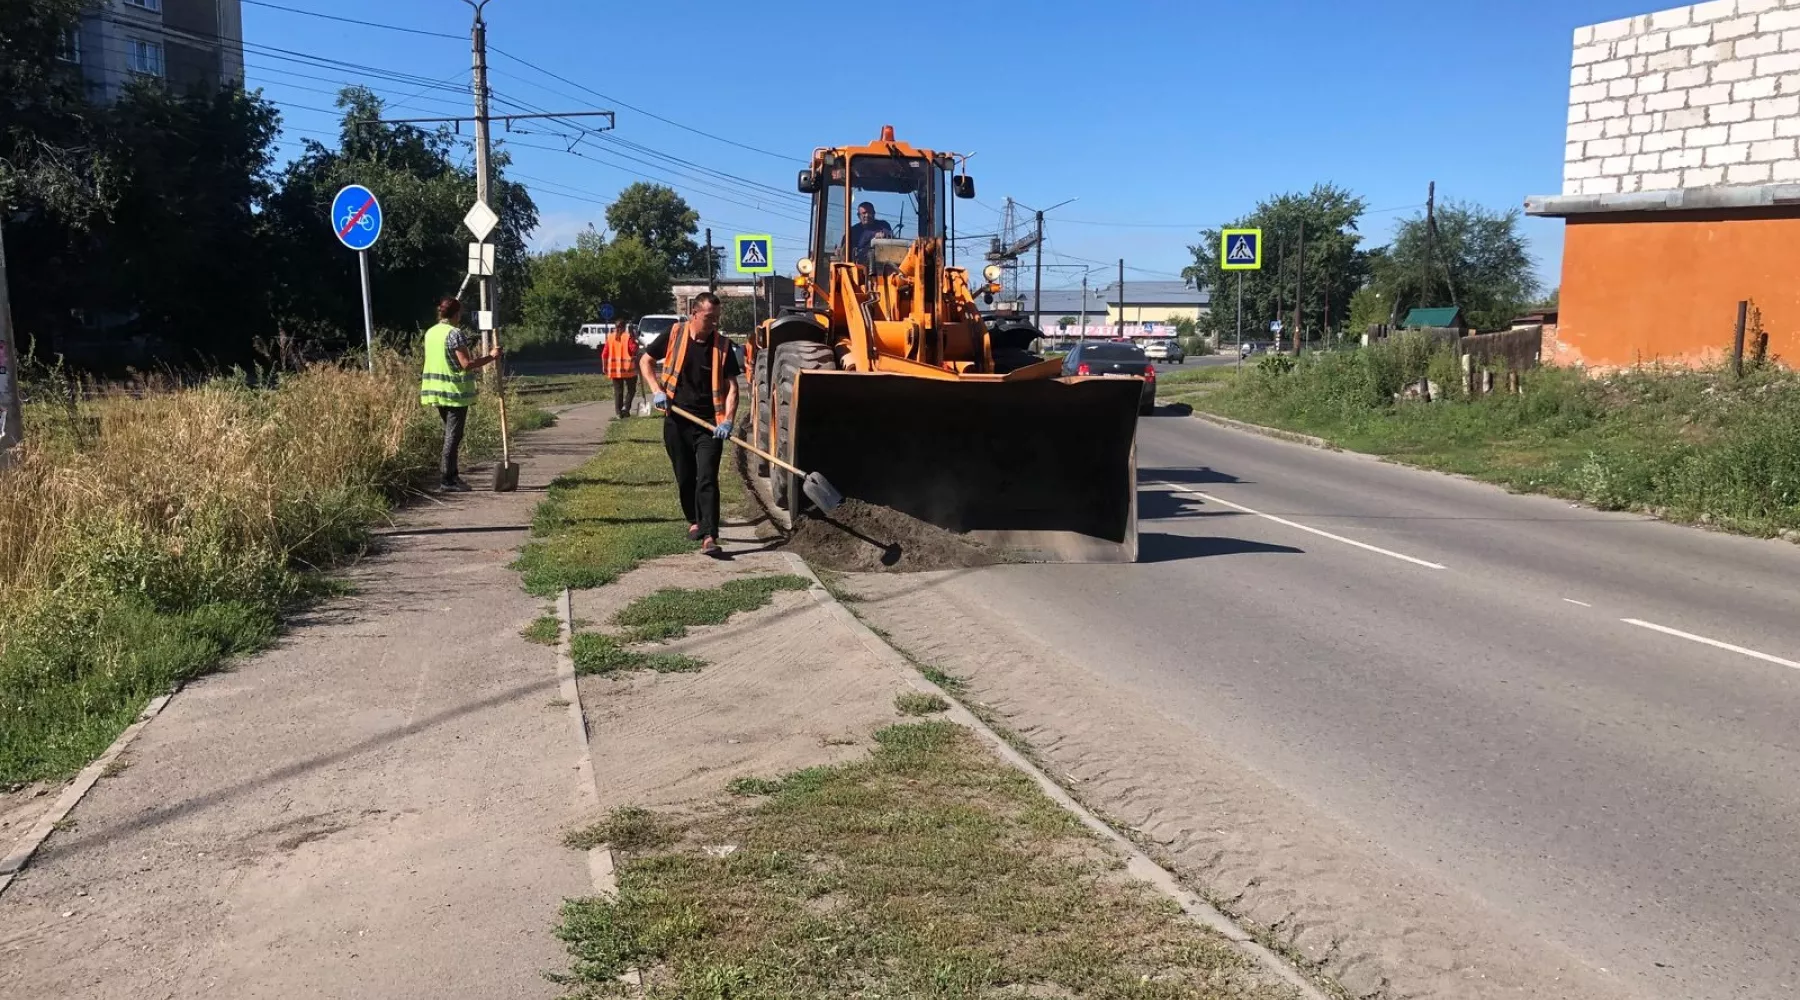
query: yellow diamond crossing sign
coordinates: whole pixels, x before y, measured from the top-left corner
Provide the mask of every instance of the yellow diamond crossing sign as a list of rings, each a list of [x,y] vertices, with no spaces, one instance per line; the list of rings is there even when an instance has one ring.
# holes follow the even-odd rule
[[[1221,269],[1228,271],[1260,270],[1262,246],[1260,229],[1225,229],[1221,237]]]

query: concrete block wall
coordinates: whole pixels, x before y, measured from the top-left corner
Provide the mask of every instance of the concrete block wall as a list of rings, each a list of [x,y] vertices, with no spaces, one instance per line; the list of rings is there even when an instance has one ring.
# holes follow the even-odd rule
[[[1575,31],[1563,194],[1606,194],[1800,181],[1800,0],[1714,0],[1580,28]]]

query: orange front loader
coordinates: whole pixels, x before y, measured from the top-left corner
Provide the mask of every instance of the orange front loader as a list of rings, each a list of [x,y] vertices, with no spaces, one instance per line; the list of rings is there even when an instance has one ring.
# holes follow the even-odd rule
[[[820,472],[846,494],[1038,559],[1084,562],[1135,562],[1137,545],[1135,439],[1141,383],[1135,378],[1061,378],[1061,363],[1032,355],[1033,328],[984,323],[966,269],[948,265],[954,198],[973,198],[973,179],[956,171],[956,156],[913,147],[886,127],[871,145],[820,149],[799,177],[799,189],[812,196],[810,254],[797,265],[805,300],[760,325],[748,346],[755,442],[804,469]],[[796,516],[805,502],[797,481],[780,469],[764,469],[777,503]],[[991,299],[999,269],[989,266],[978,292]]]

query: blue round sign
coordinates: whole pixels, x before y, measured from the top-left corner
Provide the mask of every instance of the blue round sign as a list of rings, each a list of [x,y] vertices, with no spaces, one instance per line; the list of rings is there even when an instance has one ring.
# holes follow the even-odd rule
[[[366,187],[352,184],[340,190],[334,199],[331,212],[331,222],[338,239],[348,248],[359,251],[366,250],[376,242],[382,229],[382,212],[376,196]]]
[[[611,303],[603,303],[599,308],[599,316],[604,321],[611,321],[615,315],[615,310]]]

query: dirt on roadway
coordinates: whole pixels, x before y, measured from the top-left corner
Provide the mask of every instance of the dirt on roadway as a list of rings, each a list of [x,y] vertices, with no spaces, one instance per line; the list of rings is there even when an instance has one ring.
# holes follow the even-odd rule
[[[839,580],[857,613],[913,658],[968,681],[967,701],[990,713],[1034,747],[1043,765],[1079,799],[1163,854],[1187,883],[1318,965],[1353,996],[1387,998],[1613,1000],[1630,996],[1617,981],[1553,944],[1524,935],[1492,907],[1405,864],[1326,814],[1247,769],[1205,733],[1108,683],[1105,663],[1075,662],[981,606],[978,586],[947,590],[964,572],[848,575]]]

